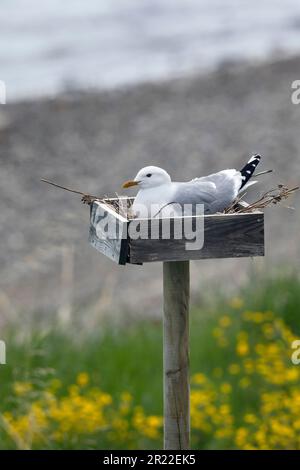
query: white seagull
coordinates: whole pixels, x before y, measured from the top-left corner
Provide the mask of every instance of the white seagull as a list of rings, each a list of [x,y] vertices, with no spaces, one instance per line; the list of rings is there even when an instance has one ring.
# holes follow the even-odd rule
[[[248,162],[240,171],[233,169],[227,169],[207,176],[196,178],[188,182],[172,182],[170,176],[164,169],[154,166],[148,166],[141,169],[133,180],[127,181],[123,184],[123,188],[128,188],[134,186],[138,186],[139,190],[133,204],[132,209],[134,215],[140,217],[155,217],[157,214],[166,216],[165,208],[172,208],[173,212],[178,212],[178,207],[181,207],[181,214],[187,215],[183,205],[188,205],[189,210],[197,204],[203,204],[205,214],[211,214],[222,211],[228,207],[237,197],[241,191],[256,183],[256,181],[249,181],[261,159],[260,155],[253,155]]]

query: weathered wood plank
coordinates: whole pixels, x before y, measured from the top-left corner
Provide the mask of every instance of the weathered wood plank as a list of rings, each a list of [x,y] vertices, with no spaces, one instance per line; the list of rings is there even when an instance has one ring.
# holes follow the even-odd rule
[[[164,219],[143,220],[139,219],[134,219],[129,222],[128,233],[129,231],[129,262],[134,263],[138,263],[158,261],[169,261],[195,259],[240,257],[260,256],[264,255],[264,213],[249,213],[243,214],[209,215],[204,217],[204,246],[200,249],[186,249],[186,243],[189,239],[192,233],[185,232],[185,236],[180,239],[174,239],[172,236],[168,239],[163,239],[161,233],[162,225]],[[191,217],[188,224],[193,232],[196,228],[196,217]],[[135,239],[130,237],[130,233],[138,232],[140,229],[140,238]],[[158,239],[150,239],[149,235],[154,232],[159,234]],[[172,235],[173,226],[175,219],[171,219],[171,233]]]
[[[100,252],[117,263],[122,265],[126,264],[128,252],[127,228],[128,222],[125,218],[118,214],[109,207],[97,201],[96,201],[91,204],[90,218],[89,243]]]
[[[164,312],[164,340],[163,344],[164,356],[164,449],[169,450],[178,450],[189,449],[190,443],[190,409],[189,362],[189,261],[163,263]]]
[[[167,239],[162,237],[162,228],[166,221],[169,223],[170,219],[134,219],[128,220],[116,212],[112,206],[95,201],[91,207],[90,243],[99,251],[120,264],[130,263],[135,264],[140,264],[144,262],[215,258],[260,256],[264,256],[264,214],[260,212],[235,214],[220,214],[208,215],[204,217],[204,233],[202,228],[202,236],[204,236],[204,244],[202,248],[192,249],[187,249],[186,244],[190,240],[197,227],[197,235],[201,235],[196,224],[202,216],[194,217],[188,217],[171,219],[170,230],[170,235]],[[108,232],[96,233],[96,226],[104,217],[114,226],[114,221],[117,226],[118,233],[117,237]],[[178,239],[174,238],[174,225],[186,223],[189,218],[190,232],[187,232],[185,225],[184,235]],[[121,198],[120,200],[124,207],[131,205],[133,198]],[[150,233],[158,235],[155,240],[150,238]],[[138,238],[132,236],[133,232],[140,232]],[[118,198],[113,198],[107,201],[116,202]],[[128,232],[128,242],[125,240]]]

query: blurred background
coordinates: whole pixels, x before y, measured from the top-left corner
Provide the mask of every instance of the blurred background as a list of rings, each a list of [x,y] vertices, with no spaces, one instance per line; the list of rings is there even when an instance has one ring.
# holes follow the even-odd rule
[[[121,182],[134,176],[141,167],[152,164],[164,167],[174,179],[186,180],[230,167],[241,168],[254,151],[263,155],[262,169],[274,169],[273,174],[261,178],[258,185],[245,196],[250,201],[278,184],[299,185],[300,106],[291,103],[292,81],[300,79],[300,5],[298,1],[254,0],[161,0],[43,1],[2,0],[0,7],[0,78],[6,85],[6,105],[0,104],[0,242],[0,339],[7,341],[7,366],[0,366],[2,409],[2,440],[4,448],[77,448],[81,446],[134,447],[159,446],[161,429],[161,352],[153,346],[161,343],[162,271],[160,264],[118,267],[88,245],[89,210],[77,196],[41,184],[40,177],[99,196],[121,194]],[[286,400],[293,401],[294,385],[299,382],[298,369],[289,362],[291,338],[299,332],[299,193],[291,201],[266,210],[266,255],[264,259],[212,260],[192,263],[192,320],[211,341],[192,338],[192,364],[197,388],[194,392],[194,428],[199,430],[195,447],[295,447],[300,445],[295,436],[275,434],[293,415],[276,408],[265,411],[261,390],[271,389],[273,403],[282,403],[283,384],[290,379]],[[89,420],[101,402],[104,407],[90,431],[70,419],[67,435],[61,423],[67,421],[63,412],[69,405],[69,418],[78,404]],[[249,359],[257,376],[254,381],[257,396],[249,395],[250,384],[238,375],[246,373],[246,356],[253,354]],[[146,372],[139,375],[144,343],[153,353]],[[266,413],[276,414],[273,439],[267,441]],[[252,321],[260,330],[250,341],[247,324]],[[250,425],[259,434],[256,442],[247,440]],[[216,412],[225,416],[221,424],[208,421]],[[272,347],[262,365],[262,349],[255,346]],[[231,325],[234,331],[223,340],[223,329]],[[277,362],[279,369],[268,372],[268,363]],[[54,409],[44,403],[49,393]],[[221,354],[212,352],[218,339]],[[236,344],[246,344],[240,356]],[[268,381],[272,374],[279,377],[276,383]],[[247,310],[263,316],[247,317]],[[285,426],[298,429],[299,421]],[[233,410],[231,401],[240,405]],[[265,416],[256,422],[253,416]],[[218,366],[220,356],[225,363]]]

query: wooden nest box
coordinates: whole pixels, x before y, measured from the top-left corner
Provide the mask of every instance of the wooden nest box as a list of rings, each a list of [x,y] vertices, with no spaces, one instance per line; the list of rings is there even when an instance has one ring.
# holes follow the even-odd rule
[[[167,220],[170,226],[170,237],[166,238],[162,237],[162,228],[167,219],[161,218],[148,219],[130,218],[126,217],[124,207],[129,210],[134,198],[108,198],[103,202],[95,201],[91,204],[89,241],[97,250],[120,265],[131,264],[141,264],[146,262],[163,261],[181,261],[214,258],[224,258],[264,256],[264,214],[258,211],[252,212],[240,212],[224,214],[218,214],[199,216],[191,216],[188,225],[194,233],[197,226],[197,218],[201,217],[203,222],[201,227],[204,244],[198,249],[187,249],[187,244],[192,240],[192,233],[186,233],[180,238],[175,237],[172,229],[175,223],[187,222],[187,217],[179,217]],[[246,207],[246,203],[240,201],[237,205],[237,210]],[[134,237],[130,234],[140,231],[140,237]],[[156,239],[151,238],[150,232],[158,234]]]
[[[260,212],[239,212],[245,203],[240,203],[235,206],[236,212],[224,214],[187,216],[183,217],[142,219],[126,217],[134,198],[119,198],[92,202],[90,220],[90,242],[97,250],[119,264],[141,264],[145,262],[163,261],[163,331],[164,423],[164,449],[171,450],[190,449],[190,390],[189,367],[189,309],[190,283],[189,260],[213,258],[264,256],[264,214]],[[195,247],[190,245],[194,237],[202,242]],[[183,226],[184,230],[174,230]],[[164,229],[168,227],[169,232]]]

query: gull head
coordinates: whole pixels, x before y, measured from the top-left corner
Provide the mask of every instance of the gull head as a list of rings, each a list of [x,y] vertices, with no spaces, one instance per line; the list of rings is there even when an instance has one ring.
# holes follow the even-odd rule
[[[161,168],[154,166],[148,166],[141,169],[137,174],[134,180],[130,180],[125,182],[122,187],[127,188],[134,186],[138,186],[142,189],[153,188],[172,182],[170,176],[166,171]]]

